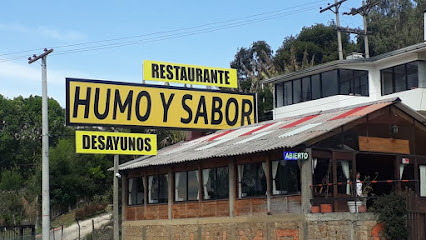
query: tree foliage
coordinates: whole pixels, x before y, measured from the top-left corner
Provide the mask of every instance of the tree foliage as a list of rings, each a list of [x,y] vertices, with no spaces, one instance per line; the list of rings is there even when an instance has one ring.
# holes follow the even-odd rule
[[[426,0],[383,0],[369,12],[367,20],[368,24],[368,28],[372,33],[369,38],[370,55],[374,56],[421,42],[423,41],[423,29],[422,25],[423,21],[423,12],[426,7]],[[358,44],[362,50],[364,48],[363,37],[358,37]]]
[[[40,207],[41,193],[41,135],[42,131],[41,120],[41,97],[31,96],[27,98],[19,97],[12,99],[8,99],[0,95],[0,187],[1,203],[0,208],[7,209],[0,217],[0,222],[11,224],[16,224],[23,220],[34,223],[37,213]],[[106,171],[112,165],[112,158],[104,155],[79,155],[75,154],[74,137],[74,129],[65,126],[65,110],[53,99],[49,99],[49,134],[50,156],[50,184],[52,209],[58,213],[66,211],[82,200],[88,201],[98,195],[102,195],[109,191],[113,174]]]
[[[277,68],[279,68],[281,72],[285,73],[295,71],[318,64],[324,63],[338,59],[336,27],[333,22],[330,25],[318,24],[308,27],[303,27],[299,34],[296,36],[285,37],[283,43],[277,51],[274,58],[274,62]],[[342,33],[342,42],[343,54],[345,55],[349,54],[355,50],[355,45],[351,42],[348,34]]]
[[[407,227],[406,225],[407,221],[407,217],[406,200],[405,196],[400,195],[392,193],[388,195],[381,196],[375,201],[372,209],[378,216],[378,221],[384,223],[384,231],[387,239],[407,239]]]
[[[237,70],[239,82],[239,90],[245,92],[257,93],[259,120],[268,120],[267,113],[271,111],[273,107],[273,100],[272,85],[268,84],[262,84],[262,80],[268,79],[284,73],[292,72],[318,64],[338,59],[337,46],[337,37],[334,25],[326,26],[322,24],[317,24],[310,27],[304,27],[298,35],[284,38],[282,46],[277,50],[275,54],[271,47],[264,41],[258,41],[254,42],[247,48],[243,47],[239,48],[234,58],[230,65]],[[343,34],[343,46],[346,54],[354,49],[355,44],[350,42],[348,35]]]
[[[50,174],[55,177],[50,179],[51,205],[60,213],[64,212],[73,207],[81,200],[90,201],[93,196],[97,195],[101,195],[108,190],[111,185],[112,173],[106,170],[112,166],[113,160],[111,156],[107,155],[97,155],[75,154],[75,142],[73,138],[65,138],[59,140],[58,145],[50,149]]]

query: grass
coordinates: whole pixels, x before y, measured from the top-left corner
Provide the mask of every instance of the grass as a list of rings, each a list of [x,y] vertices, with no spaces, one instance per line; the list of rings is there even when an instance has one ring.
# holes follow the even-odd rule
[[[76,222],[75,219],[75,210],[71,210],[71,211],[58,217],[54,220],[51,223],[52,228],[56,228],[62,226],[62,225],[65,227],[69,226]]]

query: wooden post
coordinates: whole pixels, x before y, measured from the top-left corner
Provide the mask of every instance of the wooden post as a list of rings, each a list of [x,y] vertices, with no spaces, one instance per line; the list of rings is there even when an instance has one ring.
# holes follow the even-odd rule
[[[148,177],[146,173],[146,171],[143,176],[144,193],[144,218],[145,220],[145,216],[147,211],[147,204],[149,200],[148,197],[148,191],[149,193],[148,184]]]
[[[309,154],[309,156],[308,160],[301,160],[301,170],[300,168],[301,176],[301,194],[302,200],[301,204],[302,212],[305,213],[309,213],[311,208],[310,199],[312,199],[312,192],[310,188],[310,185],[312,185],[312,148],[308,148],[304,150]]]
[[[170,166],[168,173],[168,219],[171,220],[172,218],[172,206],[173,200],[172,195],[173,189],[172,182],[172,170]]]
[[[266,174],[267,192],[267,214],[269,215],[271,212],[271,185],[272,181],[271,176],[271,164],[269,154],[265,163],[266,165]]]
[[[198,191],[198,210],[199,208],[198,215],[200,218],[201,214],[202,205],[203,195],[203,178],[201,166],[201,161],[199,161],[198,164],[198,170],[197,168],[198,174],[198,184],[199,182]]]
[[[234,189],[236,179],[235,176],[235,170],[234,163],[234,159],[232,159],[228,165],[229,179],[229,215],[230,217],[234,217],[234,207],[235,191],[235,187]]]

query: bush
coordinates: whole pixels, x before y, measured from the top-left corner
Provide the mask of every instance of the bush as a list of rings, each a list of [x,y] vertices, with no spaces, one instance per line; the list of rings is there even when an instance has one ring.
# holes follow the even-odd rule
[[[99,229],[95,229],[95,231],[84,238],[84,240],[113,240],[114,238],[113,226],[113,222],[111,220],[109,223],[103,226]]]
[[[108,205],[107,203],[104,203],[100,204],[94,204],[88,205],[81,209],[76,210],[75,215],[75,220],[79,221],[87,218],[93,216],[98,213],[103,212]]]
[[[389,239],[407,239],[407,219],[406,198],[405,196],[392,193],[391,194],[378,197],[374,203],[372,209],[374,213],[378,214],[378,220],[384,224],[384,232],[388,240]]]

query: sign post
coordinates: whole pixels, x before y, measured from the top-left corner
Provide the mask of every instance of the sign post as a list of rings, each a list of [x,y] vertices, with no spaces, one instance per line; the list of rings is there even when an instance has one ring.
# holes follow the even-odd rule
[[[115,153],[114,158],[114,167],[113,186],[113,225],[114,239],[120,240],[119,239],[119,201],[118,196],[119,192],[118,179],[120,175],[118,171],[119,161],[119,155]],[[116,129],[115,132],[117,131]]]

